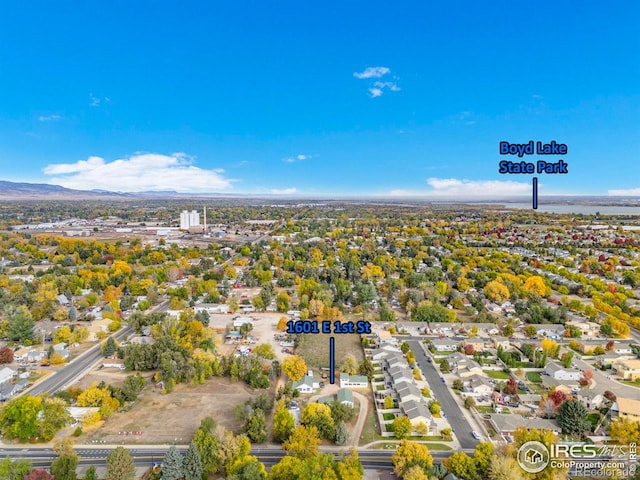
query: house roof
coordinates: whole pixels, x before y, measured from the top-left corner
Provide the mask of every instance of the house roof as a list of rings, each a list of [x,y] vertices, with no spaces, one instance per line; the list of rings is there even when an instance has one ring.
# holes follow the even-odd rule
[[[342,372],[341,372],[340,376],[340,380],[345,379],[353,383],[368,383],[368,379],[366,376],[360,375],[350,375],[346,373]]]
[[[338,390],[337,395],[337,401],[341,403],[346,401],[349,402],[353,403],[353,394],[350,390],[343,388],[342,388]]]
[[[430,420],[432,418],[429,409],[424,401],[409,400],[401,403],[402,409],[410,420],[416,419],[422,417]]]
[[[490,414],[491,420],[499,431],[513,431],[520,426],[524,426],[528,429],[548,429],[556,432],[561,430],[555,422],[547,419],[535,418],[529,418],[513,414]]]
[[[307,386],[312,389],[313,387],[314,379],[315,378],[308,375],[305,375],[302,379],[292,384],[293,389],[297,389],[299,387],[303,385]]]
[[[618,412],[626,414],[640,415],[640,400],[635,400],[627,398],[619,397],[615,400],[618,406]]]
[[[415,384],[404,381],[406,382],[401,382],[396,385],[396,390],[401,399],[401,400],[411,395],[413,395],[420,399],[422,398],[422,394]]]

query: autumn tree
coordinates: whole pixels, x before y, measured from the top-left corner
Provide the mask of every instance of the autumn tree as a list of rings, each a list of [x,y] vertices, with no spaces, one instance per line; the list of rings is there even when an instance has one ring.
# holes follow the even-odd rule
[[[542,277],[536,275],[530,277],[525,281],[524,286],[525,291],[530,295],[536,295],[542,297],[546,296],[548,290],[546,286]]]
[[[33,469],[25,476],[24,476],[23,480],[55,480],[53,476],[43,469]]]
[[[427,447],[418,443],[409,441],[405,439],[401,441],[395,453],[392,457],[392,461],[395,474],[402,479],[406,473],[411,467],[418,466],[426,473],[433,465],[433,459]]]
[[[306,426],[302,425],[295,428],[289,438],[283,443],[283,449],[293,456],[303,459],[316,454],[320,443],[320,437],[318,429],[314,426]]]
[[[282,400],[277,403],[273,423],[273,433],[274,441],[281,443],[285,442],[289,437],[295,427],[295,420],[293,416],[286,407],[284,400]]]
[[[403,439],[410,435],[412,428],[411,422],[410,422],[409,418],[405,416],[397,417],[393,420],[391,427],[397,439]]]
[[[355,357],[351,354],[347,354],[344,358],[340,366],[340,370],[350,375],[356,374],[358,370],[358,366]]]
[[[21,480],[28,474],[31,469],[31,461],[24,459],[20,459],[14,460],[8,456],[1,460],[0,461],[0,478],[8,480]]]
[[[443,461],[449,472],[463,480],[476,480],[478,474],[476,464],[473,458],[463,452],[456,452]]]
[[[0,364],[3,364],[12,363],[14,359],[14,355],[13,350],[9,347],[2,347],[0,350]]]
[[[493,443],[489,442],[484,442],[477,444],[474,450],[473,458],[476,464],[476,470],[480,478],[486,478],[490,471],[491,465],[491,461],[494,454],[494,447]]]
[[[614,420],[611,424],[609,433],[612,439],[618,443],[628,445],[631,443],[640,443],[640,423],[623,417],[621,417]]]
[[[508,287],[499,281],[494,280],[487,283],[484,288],[483,291],[487,297],[492,301],[499,304],[503,303],[510,298],[510,293]]]
[[[291,381],[297,381],[301,379],[307,372],[307,367],[305,362],[303,358],[297,355],[290,355],[283,360],[282,365],[282,370],[287,376]]]
[[[311,403],[302,410],[301,417],[301,424],[308,426],[315,426],[322,437],[329,440],[333,440],[335,436],[335,426],[330,407],[325,404],[315,403]]]

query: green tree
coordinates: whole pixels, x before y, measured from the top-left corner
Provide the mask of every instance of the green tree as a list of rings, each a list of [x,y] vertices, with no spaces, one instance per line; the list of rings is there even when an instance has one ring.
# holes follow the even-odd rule
[[[346,445],[349,439],[349,430],[344,421],[340,421],[337,425],[336,430],[335,443],[340,446]]]
[[[144,378],[139,373],[135,375],[130,375],[125,378],[121,387],[123,396],[126,401],[132,401],[136,400],[143,387],[145,382]]]
[[[387,409],[392,409],[394,406],[394,402],[392,397],[390,396],[386,396],[384,402],[384,408]]]
[[[512,325],[510,324],[506,324],[503,329],[503,334],[505,337],[509,337],[513,336],[514,332],[514,329]]]
[[[174,445],[172,445],[165,455],[162,465],[162,480],[177,480],[182,479],[184,475],[183,466],[183,457]]]
[[[12,399],[5,405],[0,414],[0,423],[5,436],[10,439],[17,438],[24,442],[38,435],[40,423],[38,417],[42,409],[42,398],[28,395]]]
[[[132,457],[129,451],[122,447],[116,447],[108,456],[106,460],[106,475],[105,480],[134,480],[135,474],[135,465]]]
[[[12,460],[10,457],[6,457],[0,461],[0,479],[13,480],[22,480],[25,475],[31,470],[31,461],[24,459]]]
[[[111,335],[105,342],[103,349],[103,355],[106,357],[110,357],[114,355],[117,349],[117,346],[113,337]]]
[[[447,359],[444,359],[440,364],[440,371],[443,373],[449,373],[451,370],[450,364]]]
[[[537,330],[535,326],[531,325],[527,325],[524,330],[524,332],[527,338],[535,338],[537,335]]]
[[[589,424],[586,420],[588,413],[585,406],[579,400],[568,400],[563,402],[558,409],[558,423],[564,433],[573,434],[581,436],[590,428]]]
[[[287,409],[284,401],[280,401],[276,407],[273,423],[273,433],[274,441],[281,443],[285,442],[289,437],[295,427],[295,420],[292,414]]]
[[[202,421],[194,436],[193,442],[197,448],[201,459],[204,472],[208,474],[214,474],[219,468],[219,464],[217,454],[219,447],[220,440],[214,433],[216,426],[216,422],[210,417],[205,417]]]
[[[98,480],[98,479],[95,468],[92,464],[91,466],[89,466],[85,473],[84,480]]]
[[[572,351],[568,351],[564,353],[563,354],[560,360],[563,365],[565,368],[569,368],[571,365],[573,360],[574,354]]]
[[[356,358],[351,354],[347,354],[344,358],[340,366],[340,370],[350,375],[356,374],[358,368]]]
[[[397,439],[403,439],[410,435],[412,428],[411,422],[408,417],[403,416],[401,417],[396,417],[392,423],[392,429]]]
[[[253,349],[252,353],[257,356],[266,359],[270,360],[276,357],[272,347],[270,344],[263,343],[263,344],[258,345]]]
[[[267,439],[267,432],[266,419],[262,409],[255,409],[245,423],[244,430],[248,437],[252,443],[264,443]]]
[[[4,312],[7,319],[6,332],[8,338],[13,341],[22,342],[33,339],[33,331],[35,324],[30,312],[25,306],[6,305],[4,308]]]
[[[77,454],[73,453],[74,454],[64,454],[60,456],[52,462],[50,471],[56,480],[77,480],[76,469],[79,462],[79,458]]]
[[[196,444],[192,441],[190,444],[185,456],[183,464],[184,478],[186,480],[201,480],[203,473],[203,467],[200,455]]]
[[[362,375],[366,375],[369,380],[372,380],[374,373],[375,369],[372,363],[369,359],[365,358],[361,362],[358,367],[358,373]]]

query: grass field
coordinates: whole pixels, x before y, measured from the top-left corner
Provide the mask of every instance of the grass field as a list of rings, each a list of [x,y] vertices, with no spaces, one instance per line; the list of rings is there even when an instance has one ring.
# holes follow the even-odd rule
[[[394,414],[392,413],[384,413],[383,415],[383,419],[387,421],[393,420],[396,418]]]
[[[335,367],[338,368],[347,355],[352,354],[358,363],[362,361],[364,357],[359,334],[302,334],[298,346],[295,353],[303,357],[308,367],[317,369],[324,368],[329,368],[329,337],[335,338]]]
[[[527,380],[534,383],[541,383],[542,381],[541,374],[538,372],[527,372],[526,375]]]
[[[502,371],[490,370],[483,370],[485,374],[486,374],[490,377],[495,379],[506,380],[510,378],[510,375],[507,373]]]

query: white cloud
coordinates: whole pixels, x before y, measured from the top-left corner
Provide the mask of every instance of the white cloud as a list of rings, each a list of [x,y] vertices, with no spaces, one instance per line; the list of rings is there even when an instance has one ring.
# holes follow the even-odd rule
[[[290,157],[285,158],[284,161],[288,163],[294,163],[294,162],[307,160],[312,158],[312,155],[300,154],[298,154],[298,155]]]
[[[108,162],[98,156],[67,164],[51,164],[44,168],[43,172],[48,175],[57,175],[48,182],[69,188],[86,190],[97,189],[132,192],[170,190],[181,192],[212,192],[230,189],[233,180],[225,178],[221,169],[204,169],[195,166],[192,158],[182,152],[168,155],[149,153],[139,153],[129,157]]]
[[[382,89],[378,88],[369,88],[369,92],[371,97],[374,98],[381,96],[382,96],[383,92]]]
[[[297,189],[293,187],[289,188],[281,189],[271,189],[270,192],[271,194],[280,195],[289,195],[297,193]]]
[[[640,186],[639,188],[625,189],[620,189],[608,190],[608,195],[611,196],[640,196]]]
[[[111,103],[111,101],[109,97],[104,97],[102,98],[95,96],[91,93],[89,94],[90,100],[89,106],[93,107],[97,107],[101,105],[103,103]]]
[[[59,115],[57,115],[53,114],[55,115],[40,116],[38,117],[38,121],[43,122],[56,121],[61,119],[62,117]]]
[[[427,184],[434,189],[427,194],[435,196],[484,197],[495,197],[502,196],[523,195],[532,193],[532,187],[530,183],[512,181],[492,180],[473,180],[449,178],[437,178],[433,177],[427,179]]]
[[[386,82],[376,81],[375,83],[374,81],[374,86],[381,89],[387,88],[392,91],[400,91],[400,89],[395,82],[388,81]]]
[[[392,71],[387,67],[379,66],[377,67],[367,67],[364,71],[360,72],[354,72],[353,76],[359,79],[380,78],[385,75]]]

